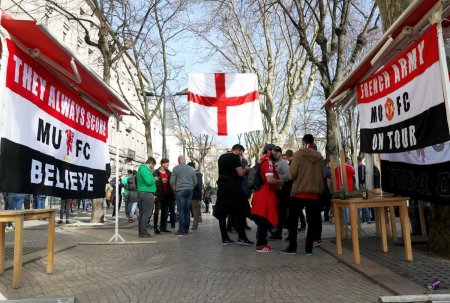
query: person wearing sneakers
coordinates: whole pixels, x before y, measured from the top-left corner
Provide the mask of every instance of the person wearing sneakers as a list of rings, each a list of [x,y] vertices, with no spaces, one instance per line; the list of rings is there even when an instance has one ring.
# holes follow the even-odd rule
[[[242,188],[242,176],[251,169],[247,166],[242,168],[242,155],[245,150],[243,146],[239,144],[235,144],[230,151],[220,156],[218,160],[218,165],[219,177],[217,183],[218,187],[217,194],[217,200],[212,214],[219,220],[219,224],[221,235],[223,245],[228,245],[235,242],[229,238],[226,221],[228,215],[236,216],[236,230],[238,234],[238,244],[251,246],[254,243],[248,240],[245,230],[245,224],[246,216],[250,211],[250,207]]]
[[[302,140],[302,149],[295,152],[290,168],[290,174],[293,182],[289,204],[288,226],[289,232],[289,245],[286,249],[282,250],[282,254],[296,254],[297,246],[297,232],[299,211],[304,207],[306,208],[307,232],[305,246],[305,251],[306,255],[312,255],[313,245],[314,240],[319,239],[318,233],[320,232],[321,224],[321,216],[322,206],[319,199],[319,194],[322,192],[323,180],[325,173],[324,161],[322,156],[318,151],[314,149],[314,137],[310,134],[306,134]]]
[[[190,223],[190,212],[192,203],[192,199],[193,191],[198,182],[197,178],[193,169],[186,164],[186,158],[181,154],[178,158],[178,165],[174,167],[171,176],[170,180],[170,184],[173,189],[175,193],[175,197],[177,204],[177,210],[179,217],[179,229],[175,234],[178,236],[184,236],[189,233]]]
[[[152,171],[155,165],[156,165],[156,161],[153,157],[149,157],[146,162],[146,163],[139,166],[136,178],[137,183],[138,195],[138,205],[139,209],[138,226],[139,237],[152,237],[147,231],[147,224],[148,224],[152,214],[154,203],[154,195],[156,191],[156,180],[153,175]]]
[[[259,171],[259,175],[263,183],[260,189],[254,192],[252,202],[251,216],[257,225],[256,240],[257,238],[256,249],[257,252],[271,252],[274,250],[267,244],[267,235],[270,227],[275,227],[278,222],[277,199],[277,189],[283,187],[283,182],[276,171],[274,162],[275,160],[272,150],[278,148],[272,144],[266,144],[263,150],[263,157],[258,161],[262,164]]]
[[[160,204],[161,214],[160,226],[159,231],[166,233],[171,233],[167,228],[167,221],[169,210],[169,204],[175,199],[174,194],[170,186],[169,181],[171,176],[171,172],[169,169],[169,159],[163,158],[160,163],[160,167],[154,171],[154,175],[157,180],[157,185],[156,197]],[[156,231],[158,225],[156,220],[154,221],[155,231]],[[156,210],[155,212],[155,218],[156,216]]]
[[[200,217],[202,196],[203,180],[203,174],[199,171],[201,170],[196,169],[195,164],[194,162],[189,162],[187,165],[191,167],[194,171],[197,179],[197,185],[193,188],[192,203],[191,207],[193,218],[194,218],[191,230],[197,230],[198,228],[198,224],[200,221]]]

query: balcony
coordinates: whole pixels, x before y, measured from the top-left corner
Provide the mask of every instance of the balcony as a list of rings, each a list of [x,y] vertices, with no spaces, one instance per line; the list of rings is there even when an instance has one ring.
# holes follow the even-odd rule
[[[125,148],[124,150],[124,154],[125,158],[129,159],[130,160],[134,160],[136,156],[135,150],[129,149],[130,148]]]

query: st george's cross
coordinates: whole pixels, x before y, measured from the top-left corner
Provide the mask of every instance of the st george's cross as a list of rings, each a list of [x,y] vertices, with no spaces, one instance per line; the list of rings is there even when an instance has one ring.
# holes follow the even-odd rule
[[[258,84],[256,75],[245,73],[190,73],[188,83],[189,119],[189,125],[190,129],[193,133],[210,134],[222,136],[233,135],[246,132],[263,129],[260,107],[259,103]]]

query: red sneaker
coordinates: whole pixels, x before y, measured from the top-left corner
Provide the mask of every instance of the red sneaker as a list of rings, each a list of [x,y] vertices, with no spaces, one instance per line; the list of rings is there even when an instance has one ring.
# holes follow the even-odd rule
[[[266,244],[267,245],[265,245],[261,247],[257,247],[256,250],[257,252],[261,253],[272,252],[274,251],[270,246]]]

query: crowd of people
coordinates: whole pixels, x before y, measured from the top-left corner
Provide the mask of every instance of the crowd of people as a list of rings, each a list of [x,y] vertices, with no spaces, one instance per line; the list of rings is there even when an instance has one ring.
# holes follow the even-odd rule
[[[256,239],[256,252],[273,252],[273,248],[269,244],[269,240],[282,240],[282,228],[287,228],[289,233],[287,238],[289,245],[280,252],[287,254],[297,254],[297,231],[304,231],[307,225],[305,253],[311,255],[314,247],[321,244],[322,221],[321,212],[325,210],[325,220],[329,220],[330,201],[331,197],[330,190],[331,173],[328,165],[318,151],[312,135],[308,134],[302,138],[302,148],[295,152],[289,150],[283,155],[281,147],[271,144],[265,144],[262,155],[252,174],[249,166],[243,157],[244,147],[239,144],[234,145],[231,151],[221,156],[218,161],[219,172],[217,198],[213,215],[218,219],[223,245],[229,245],[235,243],[229,236],[226,224],[226,218],[231,215],[235,218],[235,228],[238,235],[237,244],[253,246],[254,242],[250,241],[246,234],[246,219],[249,218],[257,224]],[[259,186],[255,188],[254,184],[255,174],[260,182]],[[306,211],[306,218],[302,210]],[[300,218],[300,227],[297,225]]]
[[[125,204],[125,212],[129,222],[138,221],[138,237],[151,237],[149,227],[153,228],[155,234],[170,233],[169,229],[174,229],[178,220],[178,228],[174,234],[178,236],[188,235],[190,230],[197,230],[199,224],[202,220],[202,201],[205,205],[205,212],[208,213],[213,189],[209,184],[204,188],[203,183],[203,175],[193,162],[186,163],[185,156],[178,156],[178,164],[171,171],[169,167],[170,159],[163,158],[160,162],[160,166],[156,168],[156,160],[150,156],[145,163],[140,165],[137,171],[128,170],[127,175],[123,176],[119,175],[118,181],[119,186],[118,209],[121,209],[122,199]],[[116,201],[114,188],[117,182],[114,177],[106,187],[106,203],[108,207]],[[191,227],[191,214],[194,220]],[[112,216],[116,216],[115,207]]]

